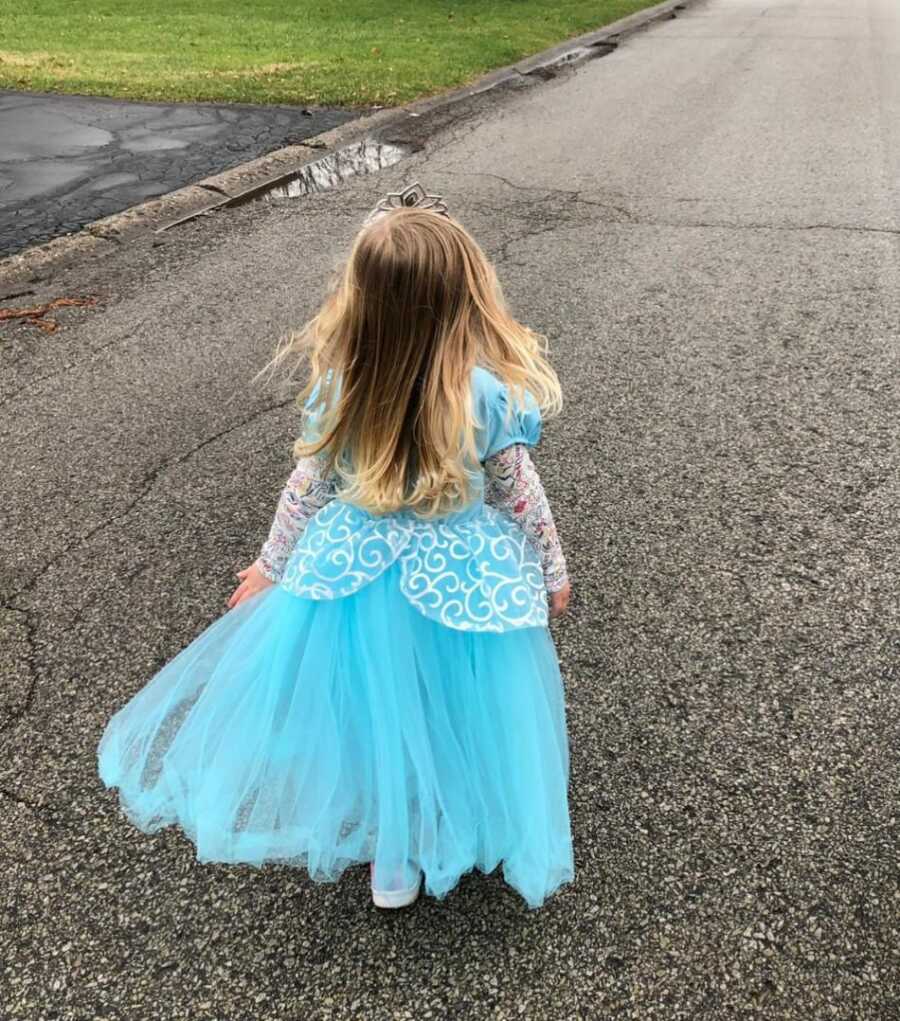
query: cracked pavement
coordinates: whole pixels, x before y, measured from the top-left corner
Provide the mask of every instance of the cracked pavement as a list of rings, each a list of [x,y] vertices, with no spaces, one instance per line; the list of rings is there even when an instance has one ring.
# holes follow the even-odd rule
[[[900,396],[900,72],[900,18],[890,2],[705,0],[593,62],[475,99],[413,158],[330,193],[235,208],[28,283],[29,301],[97,293],[97,306],[62,310],[54,336],[17,322],[0,331],[3,473],[0,485],[0,999],[4,1020],[561,1018],[686,1019],[888,1019],[900,1013],[900,471],[896,410]],[[200,865],[177,829],[146,835],[132,828],[96,777],[95,746],[110,715],[223,609],[236,570],[256,555],[287,472],[297,417],[286,394],[250,382],[282,332],[309,317],[364,215],[384,192],[415,180],[442,194],[491,255],[516,313],[548,335],[567,399],[564,415],[548,425],[538,459],[574,574],[574,611],[554,628],[567,687],[577,882],[532,913],[495,877],[467,877],[448,899],[385,916],[371,908],[363,869],[324,887],[289,869]]]
[[[29,93],[0,90],[0,257],[77,230],[98,219],[235,166],[283,146],[317,135],[360,115],[352,110],[214,103],[152,103],[73,95]]]

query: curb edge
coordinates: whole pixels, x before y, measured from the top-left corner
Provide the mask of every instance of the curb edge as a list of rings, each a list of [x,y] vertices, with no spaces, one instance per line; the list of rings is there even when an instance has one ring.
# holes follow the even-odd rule
[[[72,234],[63,235],[0,260],[0,284],[13,284],[28,280],[40,280],[44,272],[75,256],[101,254],[137,235],[159,229],[163,224],[207,214],[251,187],[266,185],[321,158],[325,153],[416,117],[444,110],[463,101],[544,70],[559,66],[574,66],[611,51],[627,37],[662,20],[675,18],[678,12],[696,4],[700,0],[667,0],[561,43],[515,63],[490,72],[466,86],[403,105],[376,111],[293,145],[278,149],[234,167],[92,222]]]

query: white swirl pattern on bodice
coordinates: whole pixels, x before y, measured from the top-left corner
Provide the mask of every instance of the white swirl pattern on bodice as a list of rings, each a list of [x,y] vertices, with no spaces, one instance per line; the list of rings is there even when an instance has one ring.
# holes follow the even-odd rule
[[[538,555],[525,534],[514,524],[488,505],[458,519],[422,520],[408,514],[375,516],[336,499],[320,510],[310,521],[287,565],[280,585],[297,595],[320,600],[346,597],[376,579],[399,559],[401,570],[400,590],[419,612],[447,626],[461,630],[498,632],[547,624],[547,608],[542,568]]]

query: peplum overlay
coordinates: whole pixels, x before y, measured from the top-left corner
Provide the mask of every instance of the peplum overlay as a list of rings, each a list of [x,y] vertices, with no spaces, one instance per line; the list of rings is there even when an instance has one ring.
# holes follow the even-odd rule
[[[288,562],[280,584],[289,592],[311,599],[333,599],[346,596],[373,582],[398,560],[401,568],[400,592],[421,614],[458,630],[498,632],[547,624],[547,604],[540,560],[525,534],[497,511],[482,504],[468,514],[434,522],[403,513],[375,517],[354,506],[335,499],[312,518]]]

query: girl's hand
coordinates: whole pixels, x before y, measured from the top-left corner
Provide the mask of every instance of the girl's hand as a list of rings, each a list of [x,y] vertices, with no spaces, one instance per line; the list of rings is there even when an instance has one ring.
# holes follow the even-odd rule
[[[234,608],[246,599],[266,589],[275,583],[265,577],[254,562],[250,567],[236,573],[241,582],[231,596],[227,604],[228,608]]]
[[[549,614],[550,618],[557,618],[566,612],[568,608],[571,592],[570,582],[566,582],[562,588],[554,592],[550,593],[550,605]]]

